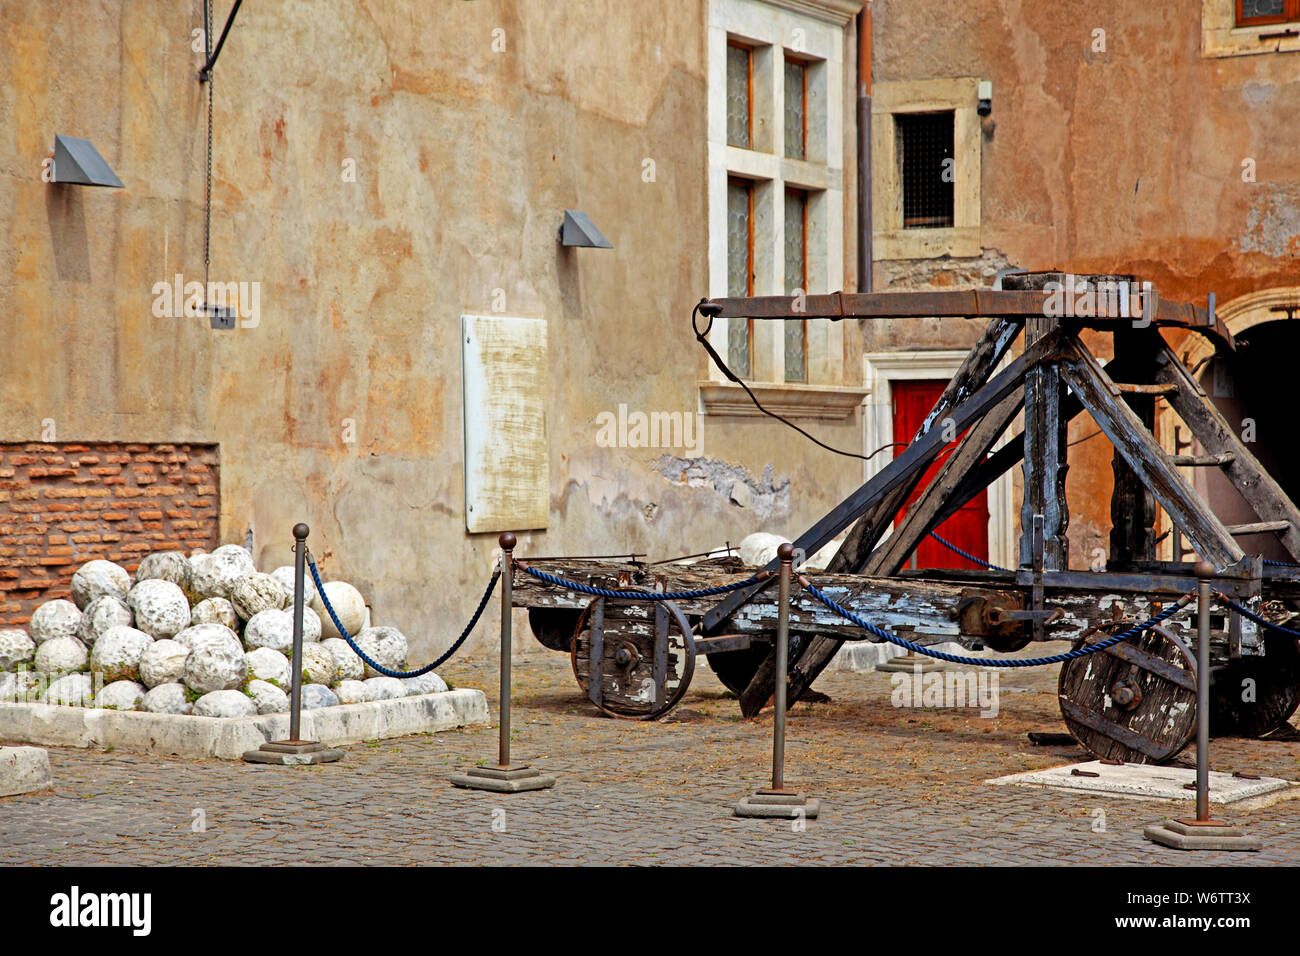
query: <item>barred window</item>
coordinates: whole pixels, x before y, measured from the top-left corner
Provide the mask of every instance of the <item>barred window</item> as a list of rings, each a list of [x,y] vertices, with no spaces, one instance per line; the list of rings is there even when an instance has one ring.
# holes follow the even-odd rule
[[[901,178],[904,228],[937,228],[952,227],[954,223],[954,114],[950,111],[927,113],[898,113],[895,118]]]

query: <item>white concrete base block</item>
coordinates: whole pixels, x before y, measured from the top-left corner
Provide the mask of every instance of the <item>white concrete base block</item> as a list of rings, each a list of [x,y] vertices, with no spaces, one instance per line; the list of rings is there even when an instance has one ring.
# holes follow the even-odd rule
[[[52,787],[52,776],[47,753],[42,748],[22,746],[24,747],[0,747],[0,798],[42,790]]]
[[[1140,799],[1195,801],[1195,790],[1185,789],[1184,784],[1195,784],[1196,774],[1193,768],[1130,763],[1117,766],[1094,761],[1001,777],[986,782],[995,785],[1029,785]],[[1227,804],[1258,797],[1288,788],[1291,784],[1284,779],[1263,777],[1258,779],[1238,778],[1229,773],[1210,771],[1209,776],[1209,799],[1210,803]],[[1082,775],[1072,774],[1077,768]]]
[[[225,719],[219,718],[92,709],[27,703],[16,704],[0,703],[0,739],[31,744],[93,748],[109,747],[130,752],[235,759],[269,741],[288,738],[290,719],[287,713]],[[458,689],[445,692],[302,711],[301,736],[334,747],[368,741],[488,724],[487,700],[480,690]]]
[[[906,649],[886,642],[876,643],[865,641],[845,642],[832,659],[830,666],[833,670],[866,672],[876,670],[886,662],[909,653]],[[951,654],[972,657],[979,657],[988,652],[974,652],[955,642],[947,642],[935,645],[931,649]],[[934,664],[944,663],[932,658]]]

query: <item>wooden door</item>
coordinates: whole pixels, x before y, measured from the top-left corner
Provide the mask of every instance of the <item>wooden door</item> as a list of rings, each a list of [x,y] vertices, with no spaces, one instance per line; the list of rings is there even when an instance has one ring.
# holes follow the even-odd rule
[[[894,441],[910,441],[948,384],[944,381],[891,381],[893,429]],[[988,561],[988,511],[987,490],[982,490],[979,494],[937,528],[938,534],[961,549]],[[981,566],[963,558],[928,535],[919,546],[909,562],[908,567],[973,569]],[[931,466],[907,503],[909,508],[955,446],[955,442],[947,446]],[[904,449],[895,447],[896,458]]]

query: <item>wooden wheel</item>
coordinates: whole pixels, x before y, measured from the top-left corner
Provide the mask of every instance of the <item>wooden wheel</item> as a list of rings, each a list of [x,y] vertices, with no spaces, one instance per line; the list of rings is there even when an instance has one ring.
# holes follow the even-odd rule
[[[564,608],[529,607],[529,623],[531,631],[538,641],[548,649],[567,652],[571,650],[572,642],[576,625],[581,612],[575,609]]]
[[[1210,691],[1210,731],[1213,736],[1261,737],[1285,724],[1300,704],[1300,648],[1294,638],[1271,631],[1264,633],[1264,656],[1235,659],[1215,670]]]
[[[680,701],[693,677],[696,653],[689,623],[675,603],[664,601],[654,603],[597,598],[580,613],[572,641],[571,658],[577,682],[588,699],[607,715],[627,719],[654,720],[664,715]]]
[[[1196,713],[1195,657],[1181,638],[1165,628],[1153,628],[1141,636],[1090,655],[1065,662],[1061,668],[1058,687],[1059,705],[1067,727],[1078,742],[1098,758],[1140,763],[1164,763],[1179,753],[1194,738]]]

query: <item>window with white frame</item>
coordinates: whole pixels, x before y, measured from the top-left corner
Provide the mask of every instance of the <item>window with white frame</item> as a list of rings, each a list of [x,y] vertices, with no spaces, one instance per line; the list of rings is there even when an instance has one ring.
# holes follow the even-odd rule
[[[843,288],[845,28],[861,5],[850,0],[710,0],[708,34],[709,284],[713,296],[791,295],[829,292]],[[734,371],[749,382],[838,387],[844,380],[843,332],[838,323],[728,320],[714,324],[714,344]]]

